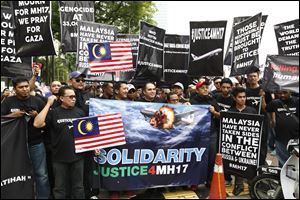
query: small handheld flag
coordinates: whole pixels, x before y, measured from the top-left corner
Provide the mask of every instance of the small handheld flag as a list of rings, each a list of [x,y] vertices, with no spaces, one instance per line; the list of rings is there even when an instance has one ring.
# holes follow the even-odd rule
[[[110,114],[106,114],[93,117],[78,119],[73,121],[74,130],[74,134],[75,152],[78,153],[95,150],[95,149],[111,147],[117,146],[121,145],[126,144],[123,124],[121,116],[121,113],[114,113]]]

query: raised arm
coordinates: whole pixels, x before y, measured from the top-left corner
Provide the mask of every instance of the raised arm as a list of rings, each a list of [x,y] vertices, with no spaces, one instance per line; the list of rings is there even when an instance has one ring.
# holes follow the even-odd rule
[[[56,96],[52,95],[53,96],[48,97],[48,99],[47,103],[41,112],[35,117],[34,122],[34,127],[39,128],[41,128],[45,126],[47,124],[45,123],[46,117],[50,108],[53,104],[54,100],[57,99]]]

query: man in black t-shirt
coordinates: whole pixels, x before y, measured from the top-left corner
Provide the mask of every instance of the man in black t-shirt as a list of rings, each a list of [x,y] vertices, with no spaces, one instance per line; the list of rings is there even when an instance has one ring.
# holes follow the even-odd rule
[[[72,197],[74,198],[81,199],[85,198],[83,184],[84,161],[83,154],[76,154],[75,151],[72,120],[76,118],[80,118],[85,116],[85,113],[79,108],[75,107],[76,97],[74,90],[67,86],[59,88],[59,98],[62,105],[51,110],[49,110],[57,96],[50,96],[46,105],[34,120],[34,126],[39,128],[47,125],[51,131],[52,156],[54,176],[55,178],[55,184],[53,193],[55,199],[62,199],[66,198],[66,181],[69,175],[71,179]]]
[[[213,169],[214,167],[215,158],[217,151],[218,147],[219,123],[220,112],[219,114],[220,109],[215,99],[210,96],[209,97],[208,87],[209,83],[205,80],[200,80],[196,85],[196,87],[197,95],[193,97],[189,102],[193,105],[209,105],[209,112],[211,112],[211,126],[210,141],[209,148],[208,169],[207,182],[206,186],[209,187],[212,180]]]
[[[241,87],[236,87],[232,92],[233,98],[235,102],[235,105],[231,107],[228,111],[231,112],[244,113],[257,114],[257,111],[252,107],[246,105],[246,91],[245,89]],[[244,190],[243,179],[242,177],[235,176],[235,182],[234,187],[233,194],[237,196],[239,194]]]
[[[214,85],[216,89],[212,91],[211,92],[212,97],[214,97],[215,99],[216,95],[217,95],[221,94],[222,90],[221,89],[221,85],[222,77],[215,77],[213,80]]]
[[[146,82],[142,90],[142,95],[140,99],[136,101],[145,102],[151,102],[164,103],[165,101],[161,99],[156,97],[156,86],[155,84],[151,82]]]
[[[234,101],[231,95],[232,85],[233,85],[231,80],[228,78],[223,78],[221,82],[221,94],[217,94],[216,96],[216,100],[222,112],[223,111],[228,111],[228,109],[232,106]]]
[[[90,92],[85,90],[85,79],[86,75],[85,74],[78,71],[73,71],[73,72],[69,74],[70,81],[69,79],[69,81],[71,85],[75,92],[76,96],[76,106],[84,111],[86,116],[88,116],[89,112],[89,106],[88,106],[90,97],[93,97]]]
[[[114,87],[115,87],[114,90],[115,95],[114,96],[116,100],[127,100],[128,88],[127,83],[125,82],[117,82]]]
[[[50,193],[50,189],[49,185],[47,168],[46,163],[46,153],[42,135],[42,129],[33,127],[33,123],[34,119],[43,108],[45,104],[40,98],[30,95],[29,81],[25,78],[19,78],[13,79],[13,86],[16,92],[16,96],[7,97],[1,105],[1,117],[23,117],[25,116],[29,119],[28,124],[28,136],[29,152],[33,167],[34,177],[36,184],[36,195],[38,199],[43,198],[48,198]]]
[[[272,122],[272,126],[275,130],[275,143],[276,153],[279,160],[280,165],[283,165],[290,155],[286,149],[287,144],[290,139],[295,139],[299,138],[299,98],[291,97],[290,91],[286,90],[282,90],[278,92],[279,99],[274,99],[271,103],[267,105],[267,112],[270,112],[272,117],[271,122]]]
[[[270,99],[270,94],[265,92],[259,84],[259,69],[257,68],[253,68],[252,71],[247,74],[247,79],[248,85],[246,89],[246,96],[247,98],[246,105],[250,106],[256,109],[257,113],[257,114],[261,114],[264,115],[264,120],[262,133],[261,142],[260,161],[260,165],[264,165],[266,163],[266,159],[268,144],[268,135],[270,120],[266,112],[266,99]]]
[[[78,71],[73,71],[73,72],[69,74],[70,82],[75,92],[76,98],[76,104],[75,106],[84,111],[86,117],[89,115],[89,99],[93,97],[93,96],[89,91],[85,90],[85,79],[86,75],[85,74]],[[93,156],[91,152],[85,152],[84,173],[84,183],[86,198],[89,198],[94,195],[91,193],[92,183],[91,177],[92,179],[92,171],[91,167],[93,162]]]

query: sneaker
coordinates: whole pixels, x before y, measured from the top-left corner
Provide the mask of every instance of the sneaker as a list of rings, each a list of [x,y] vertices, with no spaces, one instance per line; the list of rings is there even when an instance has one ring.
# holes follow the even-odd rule
[[[242,192],[244,191],[244,187],[242,186],[236,185],[238,186],[235,186],[233,191],[231,192],[236,196],[237,196]]]
[[[89,198],[91,199],[100,199],[96,196],[92,196],[92,197]]]

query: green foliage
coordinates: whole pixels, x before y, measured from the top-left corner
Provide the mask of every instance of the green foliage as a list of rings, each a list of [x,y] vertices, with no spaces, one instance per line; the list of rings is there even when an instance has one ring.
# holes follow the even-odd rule
[[[58,40],[62,39],[60,37],[60,21],[59,6],[58,1],[51,1],[52,5],[52,16],[51,25],[54,38],[58,39]]]
[[[1,1],[1,6],[5,6],[10,7],[11,5],[10,6],[10,1]]]
[[[154,25],[157,23],[153,20],[153,16],[157,9],[152,1],[96,1],[95,4],[95,22],[102,23],[116,26],[119,30],[119,33],[138,33],[139,29],[139,21],[142,20]]]

